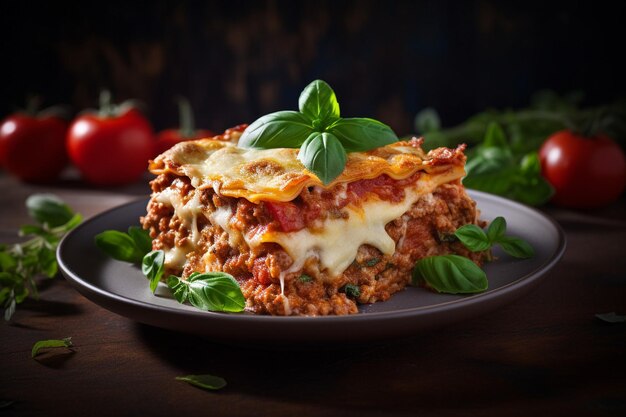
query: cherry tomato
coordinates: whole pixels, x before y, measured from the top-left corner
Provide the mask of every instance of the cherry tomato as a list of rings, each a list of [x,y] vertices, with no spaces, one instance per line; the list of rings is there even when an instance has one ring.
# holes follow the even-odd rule
[[[67,128],[66,122],[60,118],[53,116],[32,116],[16,113],[5,119],[0,126],[0,164],[10,173],[24,181],[33,182],[49,182],[55,180],[66,165],[68,160],[65,145],[65,139]]]
[[[67,145],[70,158],[80,171],[84,179],[95,185],[121,185],[137,181],[147,169],[148,161],[153,156],[154,142],[154,133],[149,123],[138,110],[131,108],[110,115],[86,114],[80,116],[74,120],[70,127],[67,138]]]
[[[539,152],[542,169],[542,174],[555,190],[552,200],[555,204],[575,208],[592,208],[604,206],[616,200],[626,188],[626,158],[620,146],[606,135],[599,135],[589,138],[582,137],[568,130],[564,130],[554,134],[545,141]]]
[[[183,141],[205,138],[214,136],[214,133],[208,130],[196,130],[190,135],[185,135],[180,129],[167,129],[158,133],[155,147],[154,156],[161,154],[176,144]]]

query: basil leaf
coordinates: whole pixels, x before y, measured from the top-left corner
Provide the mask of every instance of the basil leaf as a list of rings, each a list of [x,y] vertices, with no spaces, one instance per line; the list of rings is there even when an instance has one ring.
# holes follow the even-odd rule
[[[245,306],[245,300],[238,284],[232,276],[226,273],[220,272],[209,272],[196,275],[188,279],[188,301],[194,306],[202,310],[232,312],[242,312]]]
[[[323,124],[328,121],[339,118],[340,114],[340,109],[334,92],[330,86],[325,82],[321,80],[315,80],[308,85],[302,92],[299,98],[299,111],[313,121],[317,120]]]
[[[365,151],[397,142],[398,138],[390,127],[376,120],[368,118],[344,118],[336,121],[326,130],[337,137],[347,152],[352,152]]]
[[[181,304],[186,302],[188,297],[188,286],[187,282],[178,277],[171,275],[167,280],[167,285],[172,291],[174,298]]]
[[[152,251],[152,239],[150,238],[149,231],[137,226],[132,226],[128,228],[128,234],[133,240],[137,249],[145,255]]]
[[[46,224],[50,227],[56,227],[66,224],[74,215],[74,214],[70,207],[66,204],[57,196],[50,194],[35,194],[28,197],[26,201],[26,205],[30,215],[41,224]]]
[[[38,341],[33,345],[31,353],[31,357],[33,358],[39,354],[41,349],[48,348],[54,348],[63,347],[68,348],[73,346],[71,341],[71,337],[61,339],[54,339]]]
[[[482,292],[488,288],[488,284],[485,272],[469,259],[458,255],[443,255],[424,258],[418,261],[415,266],[413,272],[413,284],[425,281],[428,286],[441,293],[449,293],[454,294]]]
[[[333,134],[325,132],[321,133],[315,132],[310,135],[302,145],[298,154],[298,158],[308,170],[312,172],[326,185],[328,184],[343,172],[347,158],[346,152],[339,141]]]
[[[280,111],[263,116],[246,128],[239,140],[238,146],[245,148],[259,148],[263,149],[278,148],[298,148],[313,131],[312,123],[306,116],[301,113],[293,111]]]
[[[499,216],[492,221],[489,226],[487,230],[487,235],[490,241],[494,242],[503,237],[506,231],[507,226],[506,221],[503,217]]]
[[[8,253],[3,251],[1,252],[0,253],[0,271],[7,271],[12,270],[16,267],[17,263],[16,259]]]
[[[139,263],[142,261],[143,255],[136,245],[134,240],[127,234],[116,230],[107,230],[95,236],[95,243],[98,248],[115,259],[132,263]]]
[[[163,274],[164,270],[164,265],[165,255],[163,250],[155,250],[145,255],[142,260],[142,271],[145,276],[150,280],[150,290],[154,293]]]
[[[514,257],[524,259],[532,257],[534,254],[534,250],[531,245],[527,242],[519,238],[508,236],[504,236],[497,240],[497,242],[502,248],[505,252]]]
[[[191,385],[210,390],[219,390],[227,385],[226,381],[222,378],[214,375],[205,374],[203,375],[192,375],[182,376],[176,377],[176,380],[184,381]]]
[[[42,273],[49,278],[53,278],[58,272],[58,266],[55,251],[46,248],[42,248],[38,253],[38,260],[39,268]]]
[[[476,252],[488,250],[491,246],[490,240],[482,229],[473,224],[467,224],[457,229],[454,234],[463,244],[466,248],[473,252]]]

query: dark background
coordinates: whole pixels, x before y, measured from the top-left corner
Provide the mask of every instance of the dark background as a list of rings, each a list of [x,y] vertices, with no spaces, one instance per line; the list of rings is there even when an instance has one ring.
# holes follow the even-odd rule
[[[45,105],[65,103],[75,111],[95,106],[100,88],[110,88],[117,100],[136,98],[146,103],[146,112],[157,130],[177,124],[178,116],[174,98],[182,94],[191,100],[199,127],[220,131],[272,111],[297,108],[297,95],[310,80],[324,78],[336,91],[344,116],[373,116],[391,125],[400,136],[412,132],[415,113],[431,105],[439,111],[446,127],[488,107],[520,107],[527,104],[532,93],[547,88],[562,94],[576,90],[585,91],[586,103],[594,106],[626,96],[624,43],[626,33],[624,2],[528,1],[521,2],[479,1],[317,1],[313,2],[228,0],[208,2],[47,2],[13,1],[0,3],[0,24],[3,79],[1,90],[0,117],[23,105],[28,94],[41,94]]]

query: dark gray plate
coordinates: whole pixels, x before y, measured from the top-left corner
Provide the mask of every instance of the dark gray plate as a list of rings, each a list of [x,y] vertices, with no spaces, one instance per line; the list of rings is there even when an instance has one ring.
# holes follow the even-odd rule
[[[535,286],[560,259],[565,249],[565,240],[562,230],[555,222],[538,211],[515,202],[485,193],[470,191],[470,195],[475,199],[485,221],[504,215],[508,224],[508,234],[519,236],[531,243],[537,253],[532,259],[524,260],[515,259],[496,249],[497,261],[485,266],[490,289],[478,295],[462,296],[439,294],[419,288],[410,287],[385,302],[362,306],[358,315],[323,317],[282,317],[204,312],[175,301],[165,286],[159,287],[156,296],[150,292],[147,281],[138,267],[111,259],[99,251],[94,244],[94,236],[104,230],[111,229],[125,230],[131,225],[137,225],[139,217],[145,213],[147,199],[122,205],[90,219],[68,234],[59,245],[57,256],[62,273],[73,286],[87,298],[109,310],[137,321],[156,326],[200,335],[214,340],[260,344],[347,342],[358,342],[413,335],[421,330],[473,317],[509,303]]]

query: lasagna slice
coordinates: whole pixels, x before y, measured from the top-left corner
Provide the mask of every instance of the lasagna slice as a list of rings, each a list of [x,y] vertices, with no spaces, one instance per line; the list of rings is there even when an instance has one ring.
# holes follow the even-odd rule
[[[470,253],[452,234],[460,226],[479,223],[475,202],[468,197],[461,183],[464,173],[464,145],[454,149],[441,148],[425,153],[419,139],[396,143],[366,152],[349,153],[345,171],[326,187],[297,160],[298,149],[246,149],[236,146],[244,126],[227,130],[222,136],[179,143],[151,162],[150,171],[158,176],[151,183],[153,192],[142,223],[153,239],[153,249],[165,251],[165,276],[171,274],[187,277],[194,272],[221,271],[234,275],[246,299],[246,309],[254,313],[278,315],[340,315],[358,313],[357,304],[383,301],[409,284],[414,263],[422,257],[446,254],[460,254],[480,264],[484,253]]]

